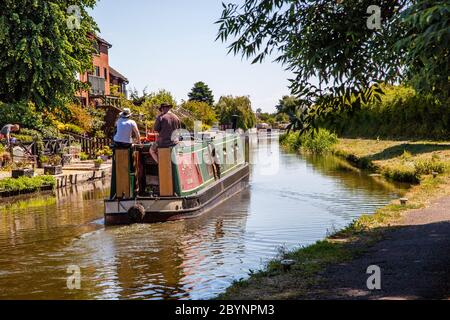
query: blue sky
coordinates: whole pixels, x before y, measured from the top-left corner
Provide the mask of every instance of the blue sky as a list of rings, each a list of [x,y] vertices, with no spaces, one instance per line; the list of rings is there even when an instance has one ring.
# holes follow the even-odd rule
[[[126,1],[108,0],[100,0],[92,13],[101,30],[101,36],[113,44],[110,54],[110,65],[129,78],[130,82],[129,89],[136,87],[140,92],[147,86],[149,92],[161,89],[170,90],[179,103],[182,99],[187,100],[187,94],[195,82],[204,81],[211,87],[217,101],[221,95],[249,95],[254,109],[261,108],[265,111],[275,111],[274,107],[282,96],[289,93],[287,79],[292,75],[285,71],[281,65],[268,60],[262,64],[252,65],[246,60],[241,60],[240,56],[227,55],[226,44],[215,40],[218,28],[214,23],[221,16],[222,6],[220,0],[130,0]]]

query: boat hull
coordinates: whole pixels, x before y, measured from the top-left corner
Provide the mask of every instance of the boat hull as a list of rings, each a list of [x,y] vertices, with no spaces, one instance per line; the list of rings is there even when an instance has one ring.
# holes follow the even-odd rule
[[[181,220],[197,217],[209,211],[238,193],[248,186],[249,174],[249,165],[245,163],[236,168],[225,177],[215,182],[196,194],[190,196],[180,197],[147,197],[125,200],[105,200],[105,225],[123,225],[135,223],[152,223]],[[130,210],[135,210],[137,207],[142,213],[137,220],[135,215],[130,214]]]

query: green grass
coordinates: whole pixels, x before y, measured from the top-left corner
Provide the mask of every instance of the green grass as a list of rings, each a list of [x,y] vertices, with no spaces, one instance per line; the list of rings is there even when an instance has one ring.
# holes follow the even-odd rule
[[[56,181],[54,177],[48,176],[38,176],[33,178],[25,177],[21,177],[17,179],[9,178],[4,179],[0,180],[0,192],[29,192],[38,191],[40,188],[48,186],[54,187],[56,185]]]
[[[288,286],[292,283],[292,278],[302,279],[303,284],[309,285],[313,285],[317,283],[315,276],[329,265],[344,262],[349,260],[355,255],[358,250],[349,247],[342,243],[334,242],[328,239],[327,240],[319,241],[312,245],[288,252],[284,252],[280,253],[279,257],[267,263],[266,269],[256,272],[250,271],[250,279],[241,279],[233,282],[226,292],[217,297],[219,299],[262,299],[266,298],[275,299],[288,299],[292,298],[288,292],[297,295],[303,288],[296,287],[293,293],[291,289],[287,290],[281,290],[281,297],[279,293],[269,293],[269,297],[265,292],[268,288],[268,283],[277,283],[277,287]],[[283,270],[281,263],[283,259],[288,259],[296,261],[291,271],[287,273]]]
[[[446,143],[440,143],[423,141],[413,142],[391,141],[363,140],[364,139],[340,139],[338,143],[333,148],[333,153],[345,159],[361,169],[368,169],[381,174],[388,179],[396,181],[417,184],[426,176],[435,173],[444,174],[450,171],[450,145]]]

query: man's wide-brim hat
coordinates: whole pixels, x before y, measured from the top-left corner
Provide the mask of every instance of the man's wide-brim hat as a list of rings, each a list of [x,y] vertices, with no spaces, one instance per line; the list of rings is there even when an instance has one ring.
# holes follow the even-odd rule
[[[161,110],[165,108],[169,108],[169,109],[173,108],[173,105],[171,104],[166,103],[162,103],[159,107],[159,110]]]
[[[127,118],[129,118],[132,114],[130,109],[128,108],[124,108],[122,112],[120,113],[120,117]]]

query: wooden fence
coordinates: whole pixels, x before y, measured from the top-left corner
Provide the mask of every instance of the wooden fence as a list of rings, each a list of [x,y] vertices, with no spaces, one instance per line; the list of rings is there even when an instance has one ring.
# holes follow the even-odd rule
[[[106,146],[110,146],[112,142],[111,139],[107,138],[92,138],[80,135],[72,134],[70,134],[71,140],[81,144],[82,153],[83,152],[92,157],[95,156],[95,152],[100,149],[101,149]]]

